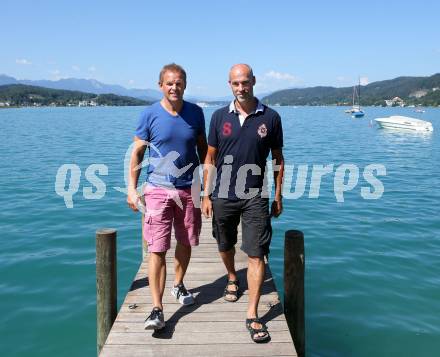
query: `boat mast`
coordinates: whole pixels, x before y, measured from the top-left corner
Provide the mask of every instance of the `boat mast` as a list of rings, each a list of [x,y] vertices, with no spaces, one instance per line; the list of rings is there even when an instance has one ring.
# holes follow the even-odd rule
[[[352,108],[356,107],[355,106],[355,98],[356,88],[357,87],[353,86],[352,101]]]

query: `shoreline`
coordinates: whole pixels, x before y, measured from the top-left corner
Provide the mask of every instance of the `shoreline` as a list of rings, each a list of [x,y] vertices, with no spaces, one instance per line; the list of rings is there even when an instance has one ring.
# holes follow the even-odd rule
[[[11,109],[34,108],[87,108],[110,107],[142,107],[149,106],[152,104],[147,104],[145,105],[106,105],[86,106],[82,106],[74,105],[76,106],[62,105],[51,105],[43,106],[45,105],[37,106],[0,106],[0,110],[5,109]],[[309,108],[316,107],[329,107],[350,108],[352,105],[340,105],[336,104],[320,105],[279,105],[265,104],[268,106],[277,108],[281,107],[292,108],[305,107]],[[385,108],[394,109],[407,109],[428,108],[433,109],[440,108],[440,105],[436,106],[418,106],[414,107],[408,106],[400,107],[402,106],[394,106],[390,107],[386,106],[376,106],[373,105],[369,106],[363,106],[363,108],[380,108],[387,109]],[[209,108],[218,107],[218,105],[207,106],[201,109]]]

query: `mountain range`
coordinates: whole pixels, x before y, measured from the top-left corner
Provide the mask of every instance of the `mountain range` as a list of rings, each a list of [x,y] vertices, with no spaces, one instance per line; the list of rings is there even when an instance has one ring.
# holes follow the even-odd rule
[[[102,94],[106,94],[110,93],[122,96],[127,96],[141,99],[149,102],[153,102],[162,99],[162,92],[154,89],[129,89],[119,85],[106,84],[93,79],[88,79],[70,78],[55,80],[19,80],[11,76],[0,74],[0,85],[18,84],[22,84],[55,89],[79,91],[89,93]],[[216,102],[221,103],[231,101],[233,97],[232,95],[218,97],[208,96],[199,96],[185,95],[185,99],[192,102]],[[260,94],[259,97],[263,97],[271,93]]]
[[[398,77],[394,79],[374,82],[364,86],[360,86],[361,100],[361,105],[385,105],[385,100],[391,100],[398,97],[407,104],[434,106],[440,105],[440,73],[427,77]],[[316,87],[289,89],[277,91],[261,99],[265,104],[278,105],[352,105],[353,87],[327,87],[319,86]]]
[[[440,104],[440,73],[425,77],[399,77],[394,79],[374,82],[360,87],[362,105],[385,105],[385,101],[398,97],[408,104],[436,106]],[[54,81],[50,80],[18,80],[12,76],[0,75],[0,85],[13,84],[23,84],[55,89],[70,90],[98,94],[112,94],[137,98],[150,102],[159,100],[163,95],[159,90],[149,89],[129,89],[119,85],[106,84],[93,79],[66,78]],[[258,95],[265,104],[277,105],[352,105],[353,87],[330,87],[319,86],[315,87],[286,89]],[[228,102],[233,96],[216,97],[200,96],[184,96],[187,100],[195,102],[203,101],[208,102]]]
[[[93,79],[89,79],[67,78],[54,81],[50,80],[18,80],[13,77],[5,75],[0,75],[0,85],[15,84],[22,84],[48,88],[54,89],[69,90],[98,94],[107,94],[111,93],[117,95],[137,98],[148,101],[155,101],[161,98],[162,94],[160,91],[152,89],[129,89],[119,85],[112,85],[103,83]]]

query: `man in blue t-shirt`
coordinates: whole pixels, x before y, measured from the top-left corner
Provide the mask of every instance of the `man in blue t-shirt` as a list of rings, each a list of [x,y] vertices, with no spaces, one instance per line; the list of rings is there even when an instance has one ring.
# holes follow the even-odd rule
[[[247,277],[249,296],[246,325],[254,342],[266,342],[270,340],[270,336],[265,325],[258,317],[258,305],[265,274],[264,256],[268,254],[272,233],[270,216],[278,217],[282,211],[282,198],[281,193],[284,164],[282,151],[283,139],[281,120],[278,113],[264,105],[252,94],[255,80],[251,67],[245,64],[239,64],[232,67],[229,74],[229,84],[235,98],[229,105],[218,110],[212,116],[208,138],[208,149],[205,161],[204,176],[204,187],[205,193],[202,205],[203,214],[207,217],[212,216],[213,233],[218,245],[219,251],[227,271],[227,283],[224,292],[224,299],[234,303],[239,297],[239,284],[234,264],[235,246],[237,239],[237,226],[241,220],[242,226],[242,249],[248,256],[248,268]],[[270,213],[268,199],[264,194],[264,177],[266,161],[270,151],[276,164],[274,168],[275,196]],[[212,182],[215,176],[212,169],[214,165],[217,171],[216,182]],[[212,196],[208,195],[212,190]]]
[[[143,239],[147,241],[149,254],[148,277],[153,303],[153,310],[145,321],[145,329],[160,329],[165,326],[162,301],[166,278],[166,252],[170,248],[171,234],[173,226],[177,242],[175,253],[175,281],[171,293],[183,306],[195,303],[192,294],[186,290],[183,280],[191,255],[191,247],[198,245],[201,226],[201,214],[199,206],[194,204],[191,193],[193,175],[198,175],[198,164],[204,160],[207,148],[203,110],[196,105],[182,100],[186,84],[186,74],[183,68],[173,63],[162,67],[159,78],[159,86],[164,94],[162,100],[146,108],[141,114],[135,134],[133,151],[131,155],[127,203],[134,211],[138,210],[139,199],[137,191],[138,181],[146,148],[149,148],[149,162],[147,172],[147,183],[144,191],[145,199],[145,219],[143,229]],[[199,182],[198,178],[194,177],[195,183]]]

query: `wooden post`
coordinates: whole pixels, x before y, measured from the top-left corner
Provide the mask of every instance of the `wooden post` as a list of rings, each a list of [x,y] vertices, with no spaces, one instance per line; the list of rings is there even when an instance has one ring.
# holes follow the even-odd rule
[[[116,238],[117,234],[115,229],[101,229],[96,232],[96,276],[97,298],[97,351],[98,355],[104,345],[109,332],[117,315],[117,280],[116,257]]]
[[[302,232],[297,230],[290,230],[285,233],[284,262],[284,310],[289,329],[294,341],[295,347],[299,357],[305,357],[305,320],[304,297],[304,276],[305,268],[304,245],[304,236]]]

